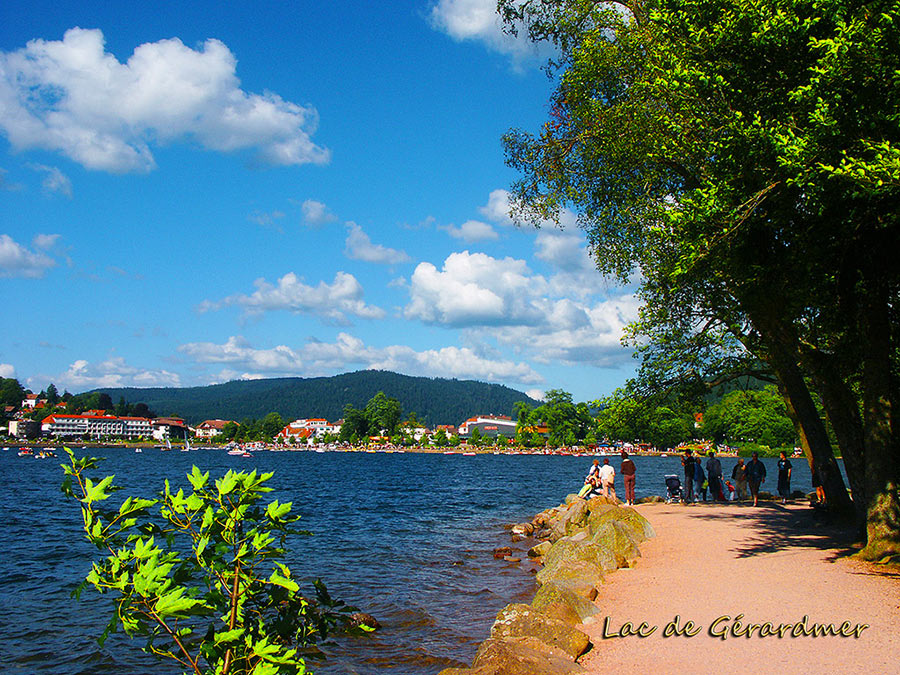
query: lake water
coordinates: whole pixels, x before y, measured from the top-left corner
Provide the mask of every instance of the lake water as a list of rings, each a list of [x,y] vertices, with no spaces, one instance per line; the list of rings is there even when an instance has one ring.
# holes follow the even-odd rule
[[[579,489],[592,458],[565,456],[263,452],[247,458],[229,456],[222,450],[200,450],[187,453],[153,450],[91,449],[76,453],[104,456],[101,475],[114,474],[127,493],[154,497],[166,476],[176,485],[189,486],[184,476],[193,464],[217,478],[229,469],[275,471],[270,498],[293,502],[301,526],[315,535],[295,539],[287,562],[298,579],[323,579],[332,595],[375,616],[384,627],[375,633],[330,644],[326,662],[310,664],[318,675],[394,673],[428,675],[450,666],[468,665],[500,609],[511,602],[529,602],[535,590],[530,563],[513,564],[492,558],[493,548],[511,543],[503,525],[525,521]],[[140,652],[141,641],[114,634],[101,650],[95,641],[111,615],[106,599],[86,588],[79,602],[69,598],[70,591],[84,578],[97,551],[82,538],[79,504],[61,496],[61,460],[20,459],[13,450],[0,451],[2,525],[0,537],[0,672],[17,675],[114,673],[124,675],[180,672]],[[664,474],[682,472],[678,456],[637,458],[637,496],[665,495]],[[808,465],[795,459],[792,489],[812,491]],[[763,488],[775,492],[777,473],[774,459],[765,459],[769,476]],[[735,459],[723,458],[724,473],[729,477]],[[618,471],[619,458],[610,459]],[[529,542],[516,545],[524,551]]]

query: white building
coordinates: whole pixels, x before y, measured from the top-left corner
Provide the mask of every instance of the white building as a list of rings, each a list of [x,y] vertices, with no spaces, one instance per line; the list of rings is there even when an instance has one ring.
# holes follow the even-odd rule
[[[153,430],[153,423],[151,419],[132,417],[118,417],[102,414],[51,414],[42,421],[42,430],[43,434],[55,437],[88,437],[97,439],[104,438],[124,438],[133,439],[152,436]]]
[[[197,426],[194,431],[196,437],[209,439],[222,434],[226,425],[232,422],[227,420],[222,420],[216,419],[214,420],[206,420]]]
[[[341,423],[331,424],[324,418],[312,418],[310,419],[299,419],[289,423],[280,433],[279,435],[285,438],[292,437],[298,439],[314,439],[319,438],[327,434],[340,434]]]
[[[468,418],[458,429],[460,437],[469,437],[476,427],[482,435],[491,436],[495,437],[501,435],[507,438],[513,438],[516,434],[517,423],[508,416],[488,415],[482,415]]]

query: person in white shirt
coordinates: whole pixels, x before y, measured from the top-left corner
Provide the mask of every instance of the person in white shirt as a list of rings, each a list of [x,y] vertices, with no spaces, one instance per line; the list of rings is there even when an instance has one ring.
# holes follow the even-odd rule
[[[616,497],[614,485],[615,471],[608,458],[604,458],[603,466],[600,469],[601,489],[603,495],[615,499]]]

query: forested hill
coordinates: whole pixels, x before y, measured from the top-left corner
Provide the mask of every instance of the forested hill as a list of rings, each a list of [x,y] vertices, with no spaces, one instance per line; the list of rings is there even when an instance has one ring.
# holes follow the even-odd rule
[[[277,412],[286,419],[322,417],[334,422],[341,418],[346,403],[361,409],[379,390],[401,402],[404,419],[412,412],[429,424],[459,424],[467,418],[477,414],[493,414],[512,415],[514,402],[525,401],[534,406],[540,404],[523,393],[505,386],[474,381],[404,376],[393,372],[368,370],[328,377],[312,378],[285,378],[239,381],[199,387],[179,388],[102,388],[94,391],[107,393],[115,404],[123,397],[127,403],[144,402],[158,415],[178,415],[193,425],[207,419],[226,419],[240,421],[246,418],[261,418],[271,412]]]

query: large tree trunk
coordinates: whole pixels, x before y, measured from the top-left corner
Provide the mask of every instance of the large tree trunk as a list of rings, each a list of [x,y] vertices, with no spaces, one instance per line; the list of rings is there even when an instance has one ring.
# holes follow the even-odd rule
[[[841,451],[852,494],[860,536],[866,537],[867,498],[865,476],[863,420],[860,411],[859,400],[837,369],[830,356],[817,352],[808,352],[803,354],[803,363],[812,374],[813,380]]]
[[[767,360],[777,378],[790,416],[800,437],[802,448],[810,465],[816,467],[823,486],[829,511],[843,517],[850,517],[855,513],[831,446],[824,423],[820,416],[798,363],[797,342],[790,327],[784,325],[778,318],[761,314],[750,318],[759,331],[767,352]]]
[[[862,345],[864,446],[865,450],[865,481],[867,498],[867,546],[863,553],[865,557],[876,558],[888,552],[900,553],[900,452],[893,433],[892,408],[891,329],[888,286],[878,275],[877,268],[862,272],[866,277],[860,304],[860,340]]]

